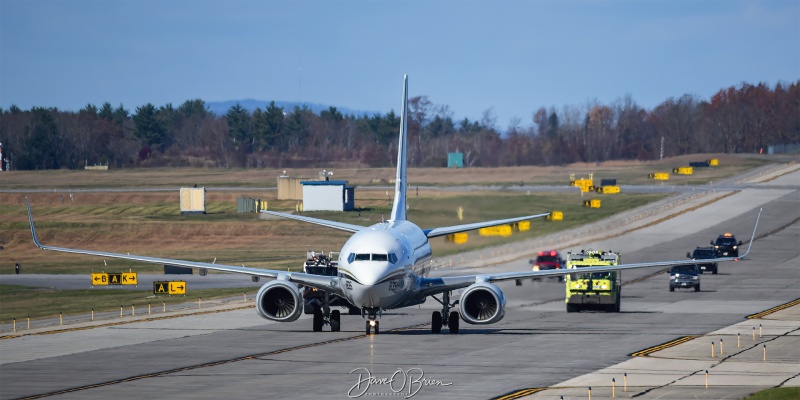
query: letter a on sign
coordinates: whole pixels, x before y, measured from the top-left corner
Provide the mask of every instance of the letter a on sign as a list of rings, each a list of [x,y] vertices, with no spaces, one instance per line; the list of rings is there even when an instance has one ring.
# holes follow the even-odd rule
[[[109,285],[121,285],[122,283],[122,274],[120,273],[110,273],[108,274],[109,280]]]
[[[168,291],[168,282],[160,282],[156,281],[153,285],[153,293],[156,294],[169,294]]]

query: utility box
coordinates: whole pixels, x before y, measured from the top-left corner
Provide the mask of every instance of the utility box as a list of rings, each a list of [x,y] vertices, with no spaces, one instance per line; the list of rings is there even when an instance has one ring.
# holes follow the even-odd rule
[[[711,159],[707,160],[708,165],[714,167],[719,166],[719,160],[715,158],[716,159]]]
[[[448,168],[462,168],[464,167],[463,158],[463,153],[459,152],[454,152],[452,153],[448,153]]]
[[[205,214],[205,188],[180,188],[180,204],[181,214]]]
[[[303,194],[302,198],[304,211],[349,211],[354,209],[354,187],[348,186],[346,181],[340,180],[338,181],[307,181],[301,182]]]
[[[237,213],[255,212],[259,212],[268,209],[267,201],[258,199],[239,197],[237,200]]]
[[[563,219],[563,212],[561,211],[552,211],[546,218],[547,220],[556,221],[562,221]]]

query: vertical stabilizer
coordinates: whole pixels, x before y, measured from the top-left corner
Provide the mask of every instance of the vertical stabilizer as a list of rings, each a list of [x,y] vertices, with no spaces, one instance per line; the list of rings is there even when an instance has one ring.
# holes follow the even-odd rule
[[[390,219],[395,221],[406,220],[406,215],[407,167],[406,163],[407,141],[407,105],[408,99],[407,90],[408,86],[407,75],[404,75],[404,85],[402,102],[400,131],[399,138],[396,182],[396,186],[393,206]]]

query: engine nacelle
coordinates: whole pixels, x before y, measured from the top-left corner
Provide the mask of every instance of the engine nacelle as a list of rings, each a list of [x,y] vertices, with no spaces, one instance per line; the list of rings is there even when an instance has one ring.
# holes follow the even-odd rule
[[[256,304],[259,315],[266,319],[282,322],[290,322],[298,319],[302,313],[303,309],[303,300],[297,285],[291,282],[284,280],[272,280],[261,287],[257,294],[256,300]]]
[[[504,308],[506,301],[504,294],[497,286],[490,283],[483,282],[479,282],[468,287],[462,295],[459,303],[461,319],[470,324],[491,324],[500,321],[504,316]]]

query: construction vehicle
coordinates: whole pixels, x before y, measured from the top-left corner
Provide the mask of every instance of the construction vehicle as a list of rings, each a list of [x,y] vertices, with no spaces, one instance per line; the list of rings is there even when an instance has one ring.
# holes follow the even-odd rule
[[[356,315],[360,314],[360,310],[352,306],[344,299],[319,289],[309,287],[304,287],[302,291],[304,306],[303,310],[305,314],[313,314],[316,310],[323,311],[322,308],[325,304],[324,299],[328,296],[330,306],[335,307],[347,307],[350,315]],[[334,258],[338,256],[338,252],[330,252],[326,254],[323,252],[307,251],[307,256],[303,268],[303,272],[308,274],[338,277],[338,260]]]
[[[570,174],[570,185],[580,188],[581,192],[587,192],[594,191],[595,189],[593,181],[593,173],[590,173],[588,178],[575,179],[575,174]]]
[[[621,272],[615,271],[592,273],[580,273],[581,267],[617,265],[621,262],[619,252],[607,251],[583,250],[579,253],[568,253],[566,268],[575,270],[575,272],[565,276],[566,290],[566,304],[567,312],[579,312],[583,310],[596,310],[608,312],[619,312],[621,300]]]

